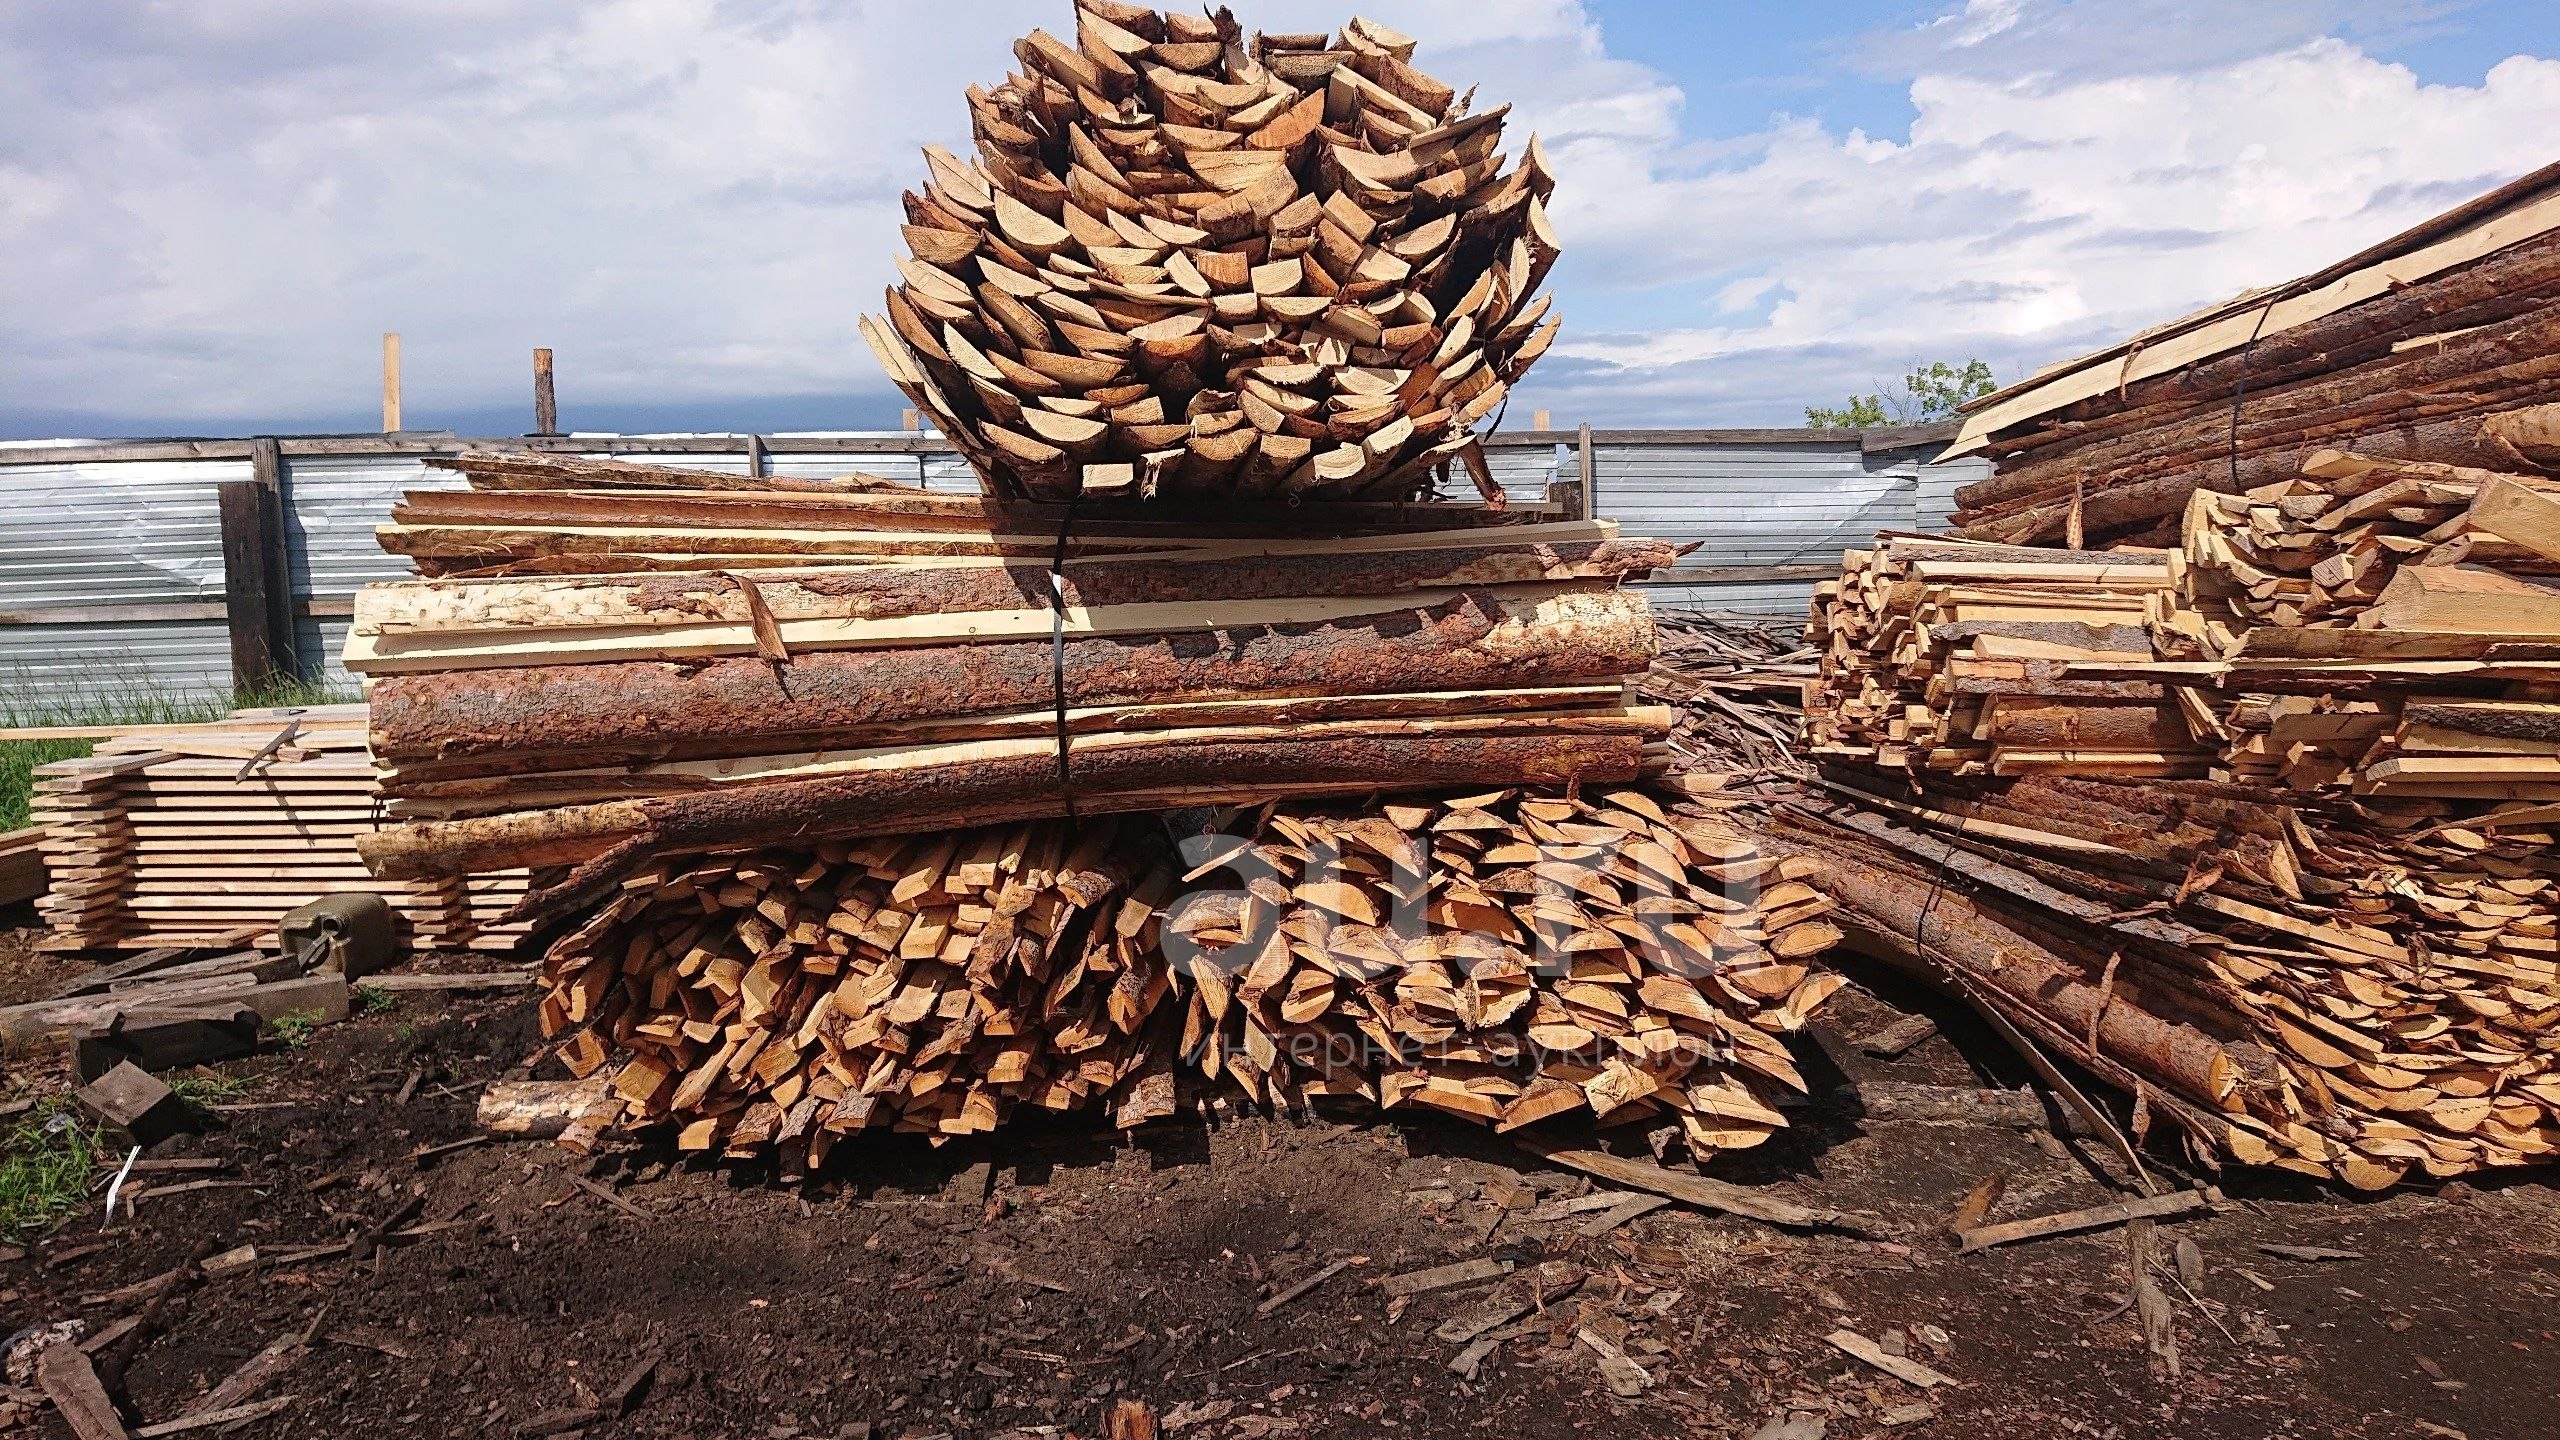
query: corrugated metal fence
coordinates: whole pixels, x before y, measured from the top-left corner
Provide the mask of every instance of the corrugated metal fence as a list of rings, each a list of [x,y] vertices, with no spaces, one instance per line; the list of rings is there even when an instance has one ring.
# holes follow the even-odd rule
[[[0,710],[19,713],[121,693],[205,697],[229,694],[231,673],[217,485],[254,477],[247,440],[0,445]],[[1522,501],[1571,496],[1584,483],[1595,513],[1636,533],[1698,543],[1699,548],[1651,585],[1660,602],[1762,613],[1801,613],[1812,584],[1877,530],[1942,527],[1953,489],[1988,473],[1978,459],[1930,467],[1944,431],[1748,430],[1505,432],[1490,438],[1488,456],[1505,491]],[[413,434],[284,440],[280,477],[298,665],[306,678],[348,681],[337,663],[353,595],[363,583],[405,575],[407,563],[378,549],[373,533],[401,492],[456,484],[423,459],[480,442]],[[849,433],[799,436],[584,436],[543,442],[546,449],[742,473],[819,477],[859,471],[960,492],[976,488],[968,469],[937,441],[904,433]]]

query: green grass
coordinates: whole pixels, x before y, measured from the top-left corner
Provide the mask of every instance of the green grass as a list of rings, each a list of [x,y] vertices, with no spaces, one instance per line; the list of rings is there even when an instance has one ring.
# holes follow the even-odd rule
[[[94,682],[82,682],[77,697],[32,701],[19,698],[37,690],[33,677],[0,675],[0,728],[55,726],[189,723],[214,720],[238,708],[334,704],[357,698],[354,691],[301,681],[221,698],[197,698],[156,692],[132,675],[101,674]],[[90,755],[94,744],[79,740],[0,741],[0,832],[28,825],[34,768],[43,764]],[[59,691],[59,682],[49,678],[44,687]]]
[[[354,987],[352,1007],[355,1014],[365,1015],[386,1013],[396,1008],[399,1002],[397,994],[387,989],[365,985],[360,982]]]
[[[268,1023],[267,1033],[288,1049],[298,1050],[306,1047],[318,1029],[327,1022],[324,1014],[316,1010],[296,1010],[280,1015]]]
[[[199,1070],[163,1078],[170,1091],[191,1105],[202,1106],[235,1100],[250,1091],[254,1083],[252,1079]]]
[[[99,1131],[81,1123],[71,1111],[67,1098],[57,1098],[38,1106],[0,1135],[0,1239],[23,1240],[48,1231],[84,1206],[100,1140]]]

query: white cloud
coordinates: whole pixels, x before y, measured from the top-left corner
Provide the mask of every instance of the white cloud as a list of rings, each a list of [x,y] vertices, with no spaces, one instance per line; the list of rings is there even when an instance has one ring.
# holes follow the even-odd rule
[[[1557,224],[1584,273],[1654,286],[1749,265],[1790,297],[1755,324],[1714,323],[1723,298],[1697,307],[1695,324],[1668,323],[1625,335],[1570,331],[1554,354],[1569,363],[1531,379],[1536,403],[1601,419],[1748,418],[1782,421],[1804,402],[1869,388],[1914,359],[1984,355],[2011,376],[2242,290],[2313,270],[2550,159],[2549,137],[2560,129],[2560,60],[2514,57],[2494,67],[2478,87],[2431,86],[2336,39],[2185,73],[2017,81],[1928,73],[1910,85],[1917,118],[1903,144],[1831,133],[1801,120],[1776,125],[1741,162],[1687,169],[1651,134],[1593,138],[1575,152],[1572,174],[1607,173],[1608,187],[1561,189]]]
[[[900,190],[918,177],[920,144],[964,139],[963,86],[1003,75],[1013,35],[1071,24],[1068,0],[598,0],[580,6],[398,0],[20,0],[0,11],[0,321],[0,415],[81,410],[175,418],[366,416],[378,332],[404,332],[412,417],[518,400],[531,345],[560,351],[564,405],[829,394],[874,415],[888,393],[853,325],[891,276]],[[1869,39],[1862,61],[1907,77],[1918,118],[1905,138],[1779,118],[1761,135],[1704,140],[1681,133],[1682,91],[1654,69],[1608,52],[1578,0],[1384,0],[1360,7],[1424,40],[1424,62],[1543,133],[1559,168],[1566,338],[1520,399],[1580,420],[1779,422],[1923,357],[1981,352],[2013,372],[2224,294],[2321,264],[2544,159],[2560,120],[2560,61],[2517,58],[2474,87],[2430,87],[2326,34],[2425,14],[2413,0],[2269,0],[2240,25],[2225,5],[1979,0],[1939,24]],[[1240,7],[1265,30],[1329,29],[1351,10],[1342,0],[1269,0]],[[1619,334],[1575,313],[1638,314],[1611,291],[1667,294]]]

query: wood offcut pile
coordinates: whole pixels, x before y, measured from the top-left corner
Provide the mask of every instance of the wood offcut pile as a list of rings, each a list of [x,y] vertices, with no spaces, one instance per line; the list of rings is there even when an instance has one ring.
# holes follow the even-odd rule
[[[598,461],[471,453],[449,462],[470,488],[406,496],[381,538],[420,572],[358,596],[346,662],[371,682],[371,743],[395,825],[364,841],[375,873],[403,878],[560,866],[522,913],[568,929],[549,951],[544,1024],[589,1096],[573,1144],[613,1127],[672,1129],[682,1148],[814,1164],[840,1136],[875,1127],[944,1137],[989,1129],[1017,1109],[1105,1108],[1123,1124],[1172,1112],[1178,1076],[1281,1106],[1323,1093],[1442,1108],[1508,1127],[1578,1110],[1610,1122],[1676,1115],[1699,1155],[1764,1139],[1798,1078],[1779,1042],[1838,984],[1812,962],[1835,938],[1810,863],[1765,856],[1731,824],[1717,780],[1661,789],[1676,711],[1634,691],[1658,647],[1637,579],[1676,560],[1677,547],[1503,503],[1470,439],[1553,332],[1531,295],[1554,255],[1536,146],[1506,171],[1500,122],[1410,66],[1411,42],[1363,20],[1324,36],[1245,36],[1223,10],[1201,19],[1082,0],[1072,43],[1037,32],[1016,49],[1025,71],[970,97],[980,152],[969,163],[933,151],[887,323],[868,327],[887,367],[979,473],[982,496],[939,495],[866,477],[782,484]],[[1480,481],[1464,506],[1435,498],[1452,460]]]
[[[2560,405],[2538,405],[2560,363],[2550,270],[2560,272],[2543,175],[2417,232],[2433,244],[2493,247],[2434,275],[2404,256],[2409,285],[2315,319],[2289,319],[2323,348],[2291,370],[2305,335],[2269,330],[2253,362],[2268,389],[2216,407],[2242,439],[2240,473],[2155,470],[2055,439],[2088,466],[2077,530],[2094,540],[2130,529],[2096,497],[2179,492],[2167,532],[2141,513],[2143,544],[2069,549],[1893,536],[1852,555],[1813,605],[1824,670],[1807,703],[1807,739],[1831,798],[1801,807],[1784,834],[1830,856],[1859,932],[2140,1097],[2136,1119],[2176,1122],[2202,1151],[2380,1187],[2414,1171],[2444,1177],[2560,1153],[2560,751]],[[2128,446],[2169,445],[2182,421],[2144,396],[2229,384],[2220,353],[2078,400],[2073,366],[1985,410],[2064,400],[2040,422],[2059,434],[2094,434],[2123,404]],[[2483,336],[2503,347],[2499,384],[2468,370],[2463,402],[2419,426],[2400,407],[2433,394],[2390,368],[2415,355],[2450,356]],[[2279,432],[2323,443],[2249,449],[2261,398],[2277,407],[2287,382],[2331,396],[2336,415]],[[2197,339],[2172,333],[2099,367],[2142,366]],[[2052,542],[2062,531],[2025,521],[1968,532]],[[2276,291],[2271,327],[2294,299],[2337,293],[2326,282]],[[2407,327],[2460,322],[2463,332],[2413,349]],[[1995,486],[2042,463],[2005,460]]]
[[[1796,751],[1803,691],[1817,673],[1817,651],[1807,640],[1803,624],[1798,620],[1697,609],[1657,609],[1655,617],[1659,651],[1639,687],[1646,698],[1683,707],[1670,743],[1682,758],[1707,766],[1746,766],[1774,774],[1793,775],[1803,767]]]
[[[357,853],[358,841],[379,825],[377,779],[366,749],[364,706],[342,705],[288,711],[244,710],[218,722],[130,727],[101,741],[90,757],[54,762],[36,769],[33,803],[49,877],[38,908],[52,949],[242,946],[271,935],[284,912],[334,892],[376,892],[390,904],[408,942],[423,947],[507,948],[523,933],[499,918],[525,894],[523,872],[402,880],[371,876]]]
[[[842,1136],[875,1127],[945,1137],[991,1129],[1016,1108],[1105,1108],[1122,1125],[1174,1112],[1178,1074],[1281,1106],[1324,1094],[1435,1107],[1508,1129],[1574,1111],[1611,1123],[1675,1116],[1696,1156],[1757,1144],[1785,1123],[1773,1101],[1805,1086],[1781,1042],[1840,982],[1811,963],[1838,938],[1814,863],[1765,855],[1721,814],[1731,803],[1702,781],[1683,788],[1503,791],[1345,806],[1291,801],[1173,841],[1154,815],[1040,822],[658,863],[549,954],[543,1022],[573,1073],[607,1083],[579,1119],[585,1139],[605,1127],[675,1126],[679,1147],[815,1164]]]
[[[1400,498],[1426,492],[1458,461],[1496,505],[1501,502],[1473,435],[1552,340],[1560,323],[1535,293],[1559,251],[1543,210],[1555,182],[1534,137],[1509,169],[1501,149],[1507,105],[1476,111],[1467,95],[1413,67],[1414,40],[1358,18],[1335,34],[1246,34],[1224,6],[1204,16],[1077,0],[1072,38],[1037,30],[1014,46],[1021,72],[968,94],[976,157],[928,149],[930,179],[906,196],[908,260],[867,335],[887,372],[1001,496],[1052,499],[1099,495]]]

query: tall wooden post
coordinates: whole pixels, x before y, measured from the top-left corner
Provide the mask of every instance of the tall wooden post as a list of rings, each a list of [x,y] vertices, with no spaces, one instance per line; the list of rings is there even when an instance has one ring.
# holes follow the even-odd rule
[[[1580,519],[1588,520],[1596,517],[1598,512],[1595,462],[1591,427],[1587,422],[1579,425],[1577,437],[1577,452],[1580,487]]]
[[[552,350],[548,348],[534,348],[533,353],[534,416],[534,433],[538,435],[553,435],[558,433]]]
[[[400,335],[396,332],[385,332],[383,338],[382,381],[382,429],[384,433],[398,432],[402,426]]]
[[[751,433],[747,438],[747,473],[751,476],[765,476],[768,472],[768,449],[764,437],[759,433]]]
[[[219,483],[217,497],[224,570],[224,596],[235,690],[245,695],[259,692],[296,677],[290,569],[283,515],[284,467],[277,439],[262,436],[252,442],[252,479]]]

